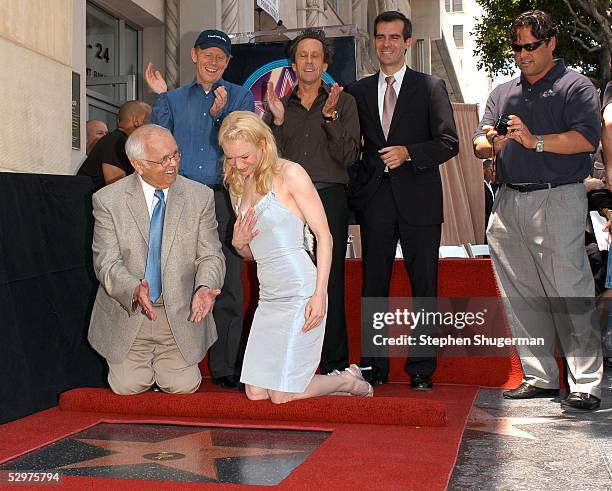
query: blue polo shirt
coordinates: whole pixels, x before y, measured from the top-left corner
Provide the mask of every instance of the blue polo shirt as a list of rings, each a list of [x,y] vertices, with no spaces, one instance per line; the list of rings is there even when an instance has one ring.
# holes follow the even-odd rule
[[[218,130],[224,118],[233,111],[240,110],[254,111],[254,100],[251,92],[243,87],[221,79],[213,85],[212,90],[206,93],[200,84],[195,81],[172,91],[161,94],[154,101],[150,122],[164,127],[170,130],[174,136],[182,155],[180,169],[181,175],[207,185],[211,186],[222,182],[222,151],[218,144]],[[214,101],[214,90],[220,86],[225,86],[227,93],[227,103],[216,119],[210,115],[210,109]]]
[[[533,135],[556,134],[574,130],[581,133],[596,149],[599,143],[601,129],[600,124],[600,106],[597,91],[588,78],[566,67],[562,59],[557,59],[552,69],[541,79],[532,85],[522,75],[495,88],[489,97],[483,117],[472,139],[486,134],[481,128],[485,125],[494,125],[501,114],[519,116]],[[564,155],[547,152],[546,145],[542,153],[527,149],[517,142],[509,140],[497,156],[496,165],[496,178],[499,183],[547,183],[566,184],[582,181],[589,174],[591,167],[591,158],[588,152],[569,155]]]

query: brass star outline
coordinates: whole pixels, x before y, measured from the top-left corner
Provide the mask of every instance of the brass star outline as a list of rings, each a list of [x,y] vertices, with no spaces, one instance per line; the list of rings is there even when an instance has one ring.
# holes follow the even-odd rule
[[[235,457],[278,455],[301,453],[306,451],[244,447],[229,447],[213,445],[212,429],[158,442],[139,442],[115,440],[85,439],[81,438],[75,439],[86,444],[111,451],[110,455],[95,458],[60,467],[56,469],[66,469],[107,466],[134,465],[153,462],[159,465],[184,471],[214,479],[218,481],[218,476],[215,463],[216,459],[227,459]],[[184,458],[173,460],[152,460],[142,456],[150,454],[183,454]]]

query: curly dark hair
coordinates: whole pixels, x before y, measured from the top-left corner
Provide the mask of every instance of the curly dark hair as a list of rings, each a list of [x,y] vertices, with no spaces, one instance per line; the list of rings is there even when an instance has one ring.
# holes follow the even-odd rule
[[[291,61],[295,64],[298,44],[303,40],[308,39],[314,39],[322,43],[324,55],[324,62],[330,65],[333,57],[333,45],[322,30],[318,29],[306,29],[298,36],[292,40],[288,47],[288,54]]]
[[[521,28],[530,27],[532,32],[533,36],[539,40],[549,39],[557,35],[557,27],[551,16],[547,13],[540,10],[532,10],[520,14],[513,22],[509,32],[509,37],[512,43],[517,40],[517,30]]]
[[[377,25],[381,22],[392,22],[396,20],[402,21],[404,25],[402,33],[404,41],[412,37],[412,24],[410,20],[402,13],[398,11],[387,11],[381,13],[375,18],[374,23],[374,34],[376,37],[377,31]]]

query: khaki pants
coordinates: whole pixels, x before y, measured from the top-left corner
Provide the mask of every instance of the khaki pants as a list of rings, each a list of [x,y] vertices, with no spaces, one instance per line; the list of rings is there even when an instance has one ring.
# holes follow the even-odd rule
[[[125,395],[136,394],[147,391],[155,382],[163,392],[173,393],[191,393],[197,390],[201,382],[201,376],[198,364],[190,365],[184,359],[176,343],[168,322],[164,306],[155,306],[157,321],[145,320],[126,357],[121,363],[112,363],[107,361],[109,366],[108,382],[115,393]]]
[[[578,183],[553,188],[524,193],[504,187],[498,192],[487,231],[487,236],[495,271],[513,336],[517,338],[544,338],[545,346],[517,346],[526,382],[540,388],[554,389],[559,387],[558,367],[555,358],[555,344],[558,337],[568,365],[568,381],[571,392],[584,392],[600,397],[600,386],[603,375],[603,365],[600,336],[591,304],[594,296],[594,283],[584,243],[585,222],[587,215],[587,200],[584,184]]]

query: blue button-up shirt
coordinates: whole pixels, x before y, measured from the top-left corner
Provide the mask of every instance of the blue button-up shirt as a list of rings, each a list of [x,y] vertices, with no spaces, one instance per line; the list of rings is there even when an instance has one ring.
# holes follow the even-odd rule
[[[243,87],[221,79],[213,85],[212,90],[206,93],[196,81],[169,92],[161,94],[154,101],[150,122],[164,127],[170,130],[174,136],[182,155],[180,169],[180,174],[186,177],[207,185],[222,183],[222,151],[218,144],[218,130],[225,116],[236,110],[254,111],[254,100],[251,92]],[[221,85],[225,87],[227,92],[227,103],[216,119],[210,115],[210,109],[215,99],[214,90]]]

